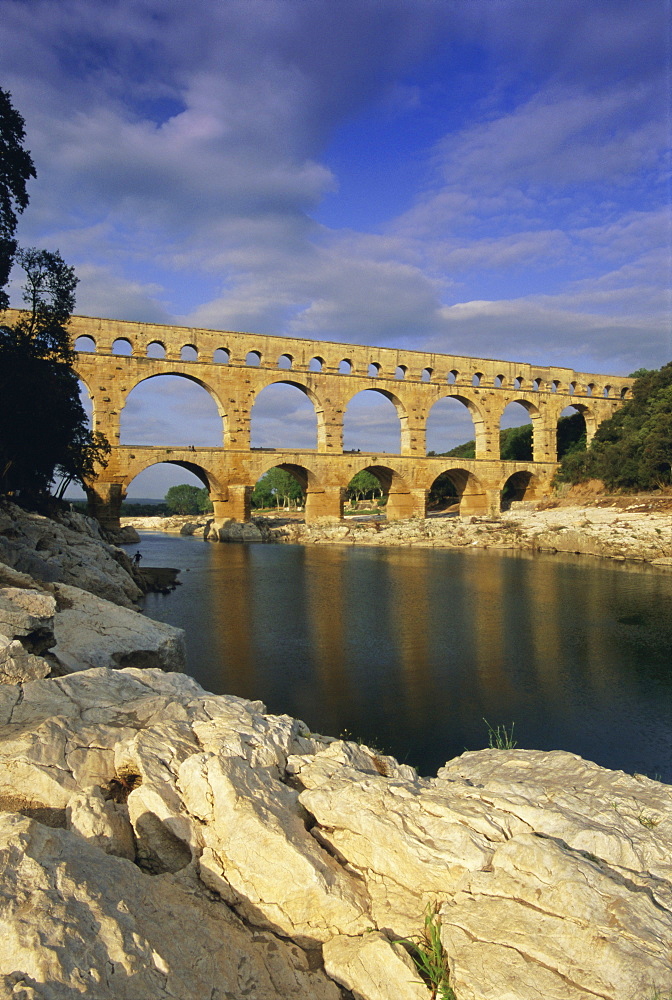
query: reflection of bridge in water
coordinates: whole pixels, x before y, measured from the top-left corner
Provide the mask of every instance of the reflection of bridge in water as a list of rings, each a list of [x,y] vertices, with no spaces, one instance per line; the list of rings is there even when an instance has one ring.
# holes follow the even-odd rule
[[[600,422],[612,415],[629,391],[631,379],[582,373],[563,368],[300,339],[75,317],[69,327],[78,352],[75,367],[92,398],[94,428],[105,435],[112,447],[109,463],[86,488],[94,514],[109,527],[118,524],[120,505],[132,479],[154,463],[167,462],[192,471],[209,490],[217,521],[250,519],[250,495],[260,476],[277,465],[295,475],[306,495],[306,521],[341,518],[344,493],[352,477],[364,468],[374,473],[387,496],[387,517],[392,519],[425,516],[428,492],[436,478],[444,472],[456,488],[462,514],[493,513],[499,510],[501,489],[510,481],[521,499],[547,494],[557,463],[557,422],[563,410],[570,405],[584,415],[589,441]],[[222,447],[134,446],[120,444],[120,415],[130,392],[141,382],[165,374],[183,377],[205,388],[214,400],[222,423]],[[314,405],[317,422],[317,450],[253,449],[250,445],[251,407],[264,388],[283,383],[300,389]],[[343,452],[343,418],[350,400],[362,390],[372,390],[392,401],[402,429],[400,455]],[[435,403],[449,396],[467,408],[473,421],[476,452],[473,460],[426,456],[425,436],[428,416]],[[501,461],[499,446],[500,417],[511,402],[521,403],[530,416],[533,430],[532,461]]]

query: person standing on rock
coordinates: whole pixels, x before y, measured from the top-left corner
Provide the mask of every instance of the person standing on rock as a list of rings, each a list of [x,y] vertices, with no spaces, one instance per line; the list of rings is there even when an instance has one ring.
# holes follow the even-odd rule
[[[139,567],[140,562],[142,558],[142,556],[139,550],[134,554],[133,559],[133,564],[135,567]]]

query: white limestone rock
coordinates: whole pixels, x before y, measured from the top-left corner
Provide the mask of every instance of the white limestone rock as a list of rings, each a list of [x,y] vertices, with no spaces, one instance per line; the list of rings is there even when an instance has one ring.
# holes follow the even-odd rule
[[[201,754],[190,757],[180,768],[180,785],[186,807],[202,824],[203,851],[199,863],[200,876],[206,885],[220,893],[251,923],[274,930],[308,947],[327,940],[335,934],[356,935],[371,926],[367,896],[361,884],[344,870],[334,858],[320,847],[306,828],[308,817],[299,806],[297,793],[277,780],[269,771],[261,767],[254,768],[239,758]]]
[[[158,668],[168,671],[181,671],[185,669],[186,656],[183,630],[148,618],[132,610],[113,604],[83,590],[63,584],[55,584],[53,588],[60,608],[54,623],[56,644],[52,652],[64,674],[96,667],[121,668],[125,667]]]
[[[142,592],[133,579],[130,561],[124,551],[103,541],[97,522],[76,513],[62,514],[58,522],[7,503],[0,511],[0,561],[17,571],[43,582],[59,582],[78,587],[121,606],[134,607],[142,596]]]
[[[325,970],[331,977],[351,991],[357,1000],[427,1000],[428,992],[411,958],[399,944],[392,944],[381,932],[370,932],[361,937],[336,936],[323,946],[323,953]]]
[[[100,788],[94,786],[69,798],[65,816],[67,828],[106,853],[131,860],[135,860],[136,852],[133,830],[128,817],[128,810],[111,799],[105,798]]]
[[[451,984],[460,1000],[526,1000],[543,996],[544,1000],[584,1000],[587,996],[621,1000],[652,997],[654,985],[667,993],[672,987],[672,970],[669,951],[672,938],[672,913],[657,904],[651,892],[636,888],[605,863],[572,850],[560,840],[530,834],[518,836],[495,850],[491,870],[475,873],[441,909],[441,938],[451,962]]]
[[[0,591],[0,633],[12,639],[21,638],[29,651],[36,650],[41,652],[53,644],[52,628],[56,605],[54,597],[36,590],[13,587],[2,587]]]
[[[42,657],[29,653],[19,640],[11,640],[7,637],[0,634],[0,684],[15,684],[46,677],[51,672],[51,665]]]
[[[320,970],[311,970],[309,958],[298,947],[261,932],[251,932],[223,904],[207,894],[194,878],[166,876],[149,877],[128,861],[107,855],[67,830],[53,829],[17,815],[0,814],[0,981],[3,997],[60,1000],[82,996],[97,1000],[219,1000],[229,997],[253,997],[257,1000],[340,1000],[341,992]]]

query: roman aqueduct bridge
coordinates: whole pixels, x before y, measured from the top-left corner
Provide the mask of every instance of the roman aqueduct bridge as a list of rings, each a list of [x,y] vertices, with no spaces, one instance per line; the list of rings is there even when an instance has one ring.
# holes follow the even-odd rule
[[[461,514],[493,514],[499,511],[501,490],[510,479],[520,499],[547,495],[557,464],[557,424],[562,410],[571,405],[584,415],[589,441],[600,422],[612,415],[629,392],[632,380],[531,364],[282,337],[109,320],[75,316],[69,327],[77,351],[75,369],[92,398],[94,428],[105,435],[112,447],[109,463],[87,487],[92,512],[107,526],[118,525],[120,505],[133,478],[153,464],[166,461],[192,471],[209,490],[217,523],[227,518],[243,521],[250,518],[249,498],[256,482],[269,469],[280,465],[297,477],[306,494],[306,521],[341,518],[345,488],[355,473],[366,468],[376,475],[388,496],[387,517],[393,519],[425,516],[428,492],[437,477],[445,472],[458,492]],[[222,447],[152,446],[123,445],[120,440],[120,415],[130,392],[142,381],[166,374],[181,376],[205,388],[214,400],[222,422]],[[251,408],[262,389],[279,382],[299,388],[313,403],[317,420],[317,450],[259,449],[250,447]],[[343,420],[349,401],[363,389],[375,390],[393,403],[401,424],[401,449],[398,455],[343,451]],[[426,424],[432,406],[444,397],[454,397],[468,409],[473,420],[476,448],[474,460],[426,456]],[[533,461],[501,461],[499,446],[500,417],[511,402],[521,403],[530,416],[533,429]]]

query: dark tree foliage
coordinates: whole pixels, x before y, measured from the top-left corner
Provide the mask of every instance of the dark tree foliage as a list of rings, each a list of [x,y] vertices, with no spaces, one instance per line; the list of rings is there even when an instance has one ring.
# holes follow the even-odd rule
[[[73,357],[66,325],[74,305],[74,292],[77,281],[73,268],[67,266],[58,253],[29,249],[15,255],[26,273],[23,296],[27,310],[14,325],[0,324],[0,494],[18,495],[24,501],[33,502],[47,494],[55,478],[62,477],[62,490],[73,479],[84,480],[90,477],[97,463],[103,464],[109,448],[102,436],[91,433],[80,399],[78,380],[71,366]]]
[[[26,207],[28,203],[26,184],[29,178],[36,176],[32,159],[29,152],[23,148],[25,133],[23,117],[12,107],[10,94],[0,89],[0,311],[8,307],[9,301],[5,289],[15,256],[17,245],[14,238],[17,222],[17,217]]]
[[[566,455],[556,478],[562,482],[578,483],[592,478],[602,480],[608,488],[630,491],[655,489],[672,482],[670,467],[672,460],[672,361],[656,371],[643,370],[633,385],[632,396],[611,418],[600,425],[587,452]]]

